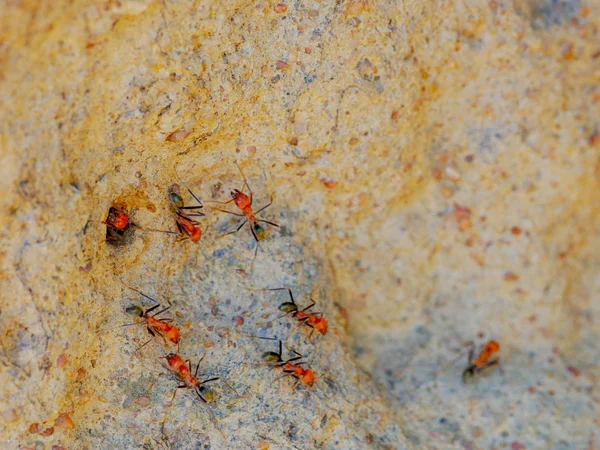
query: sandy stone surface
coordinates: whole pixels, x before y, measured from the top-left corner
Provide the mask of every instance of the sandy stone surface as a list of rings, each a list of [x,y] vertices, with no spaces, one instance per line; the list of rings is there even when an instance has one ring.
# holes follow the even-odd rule
[[[84,0],[2,0],[0,22],[0,437],[3,449],[433,449],[597,449],[600,444],[600,191],[600,3],[589,0],[330,1]],[[215,402],[204,406],[191,390],[179,389],[162,356],[177,349],[157,338],[138,350],[150,335],[125,311],[131,305],[154,305],[126,286],[134,287],[172,308],[166,313],[181,330],[180,355],[195,362],[203,356],[199,377],[221,377],[210,386]],[[200,242],[177,242],[175,236],[150,230],[176,230],[167,192],[172,183],[187,184],[205,204]],[[240,218],[211,209],[243,185],[236,161],[247,176],[256,209],[274,200],[259,216],[281,226],[268,226],[253,265],[255,243],[248,225],[233,235]],[[284,356],[300,352],[317,377],[313,387],[299,384],[260,362],[262,352],[275,350],[277,344],[254,336],[284,339]],[[313,301],[330,323],[327,335],[313,335],[277,309],[288,294],[256,289],[291,286],[302,309]],[[480,346],[492,338],[500,343],[500,364],[465,385],[461,380],[470,341]],[[112,204],[128,212],[135,224],[118,245],[106,242],[104,221]]]

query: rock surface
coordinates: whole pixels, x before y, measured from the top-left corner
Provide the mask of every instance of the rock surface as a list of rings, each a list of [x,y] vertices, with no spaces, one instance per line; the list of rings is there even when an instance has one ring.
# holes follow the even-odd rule
[[[291,448],[594,449],[599,447],[600,188],[600,4],[589,0],[409,1],[210,2],[206,0],[6,1],[0,21],[1,148],[0,347],[0,441],[6,449],[286,449]],[[148,338],[143,326],[120,326],[133,320],[124,310],[133,304],[152,305],[124,284],[173,305],[169,313],[182,330],[180,354],[194,362],[204,355],[200,371],[226,380],[240,395],[214,382],[215,403],[205,407],[186,389],[170,400],[177,383],[160,357],[174,350],[157,339],[136,351]],[[254,242],[248,226],[231,236],[239,218],[210,209],[244,185],[235,163],[243,167],[258,207],[275,200],[262,216],[282,226],[268,228],[253,266]],[[174,183],[186,183],[206,203],[202,226],[209,227],[199,243],[177,242],[174,236],[147,230],[176,228],[166,191]],[[261,363],[260,355],[276,345],[251,336],[276,336],[303,354],[318,377],[313,387],[297,386]],[[291,286],[301,307],[312,297],[329,321],[329,333],[312,339],[277,309],[287,294],[254,289]],[[492,337],[501,343],[501,365],[466,385],[461,382],[469,341],[480,345]],[[111,204],[123,206],[142,229],[132,228],[121,245],[106,244],[104,220]]]

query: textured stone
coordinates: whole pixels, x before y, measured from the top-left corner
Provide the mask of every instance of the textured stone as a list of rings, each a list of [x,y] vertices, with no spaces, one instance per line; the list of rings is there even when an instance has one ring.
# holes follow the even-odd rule
[[[195,448],[441,448],[595,448],[600,441],[598,415],[600,281],[599,275],[599,5],[592,1],[553,2],[528,0],[476,2],[309,1],[305,2],[126,0],[114,1],[5,1],[0,22],[0,85],[1,89],[0,204],[0,440],[6,448],[124,449]],[[225,379],[240,395],[215,382],[215,403],[205,407],[190,391],[181,390],[170,405],[176,383],[160,357],[174,350],[156,339],[137,352],[149,335],[124,312],[132,304],[152,305],[121,282],[173,306],[169,312],[182,331],[180,354],[194,362],[204,355],[200,372]],[[262,214],[282,228],[269,228],[252,269],[254,242],[249,229],[221,238],[236,227],[237,218],[210,209],[208,201],[226,201],[231,189],[244,187],[235,162],[244,168],[258,208],[274,197],[273,205]],[[166,189],[183,181],[206,203],[202,225],[208,229],[199,243],[175,242],[176,237],[147,230],[175,230]],[[304,355],[318,378],[314,387],[297,386],[260,363],[260,355],[276,346],[251,336],[277,336]],[[291,286],[301,306],[312,296],[330,323],[328,334],[311,341],[276,309],[287,294],[251,289]],[[461,382],[468,342],[484,343],[489,337],[501,342],[501,365],[467,385]],[[112,204],[126,208],[135,223],[121,245],[106,244],[104,220]],[[48,430],[68,416],[70,425]]]

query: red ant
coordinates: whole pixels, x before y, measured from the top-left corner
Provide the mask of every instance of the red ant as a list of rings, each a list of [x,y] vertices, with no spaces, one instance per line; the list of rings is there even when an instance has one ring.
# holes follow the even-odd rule
[[[193,389],[203,403],[208,403],[214,401],[214,395],[211,390],[202,385],[206,383],[213,381],[219,380],[219,377],[215,377],[202,381],[198,381],[197,375],[202,358],[198,361],[194,374],[192,376],[191,368],[191,364],[190,360],[185,361],[177,354],[171,353],[164,357],[166,359],[170,369],[176,373],[183,383],[176,388],[184,388]],[[175,394],[172,400],[173,401]]]
[[[202,402],[206,404],[214,401],[214,395],[212,390],[203,385],[213,381],[219,380],[219,377],[214,377],[201,381],[198,380],[197,375],[201,361],[203,360],[204,356],[198,361],[193,376],[191,370],[191,360],[184,361],[178,354],[171,353],[164,357],[167,361],[169,368],[176,373],[182,383],[175,390],[171,402],[172,405],[178,389],[184,388],[189,389],[193,389]],[[219,425],[213,412],[209,409],[213,422],[220,433],[225,439],[225,436]],[[226,383],[231,389],[236,391]]]
[[[249,196],[237,189],[231,190],[231,200],[224,202],[214,202],[216,203],[227,204],[233,201],[238,208],[242,211],[242,214],[237,213],[218,208],[213,209],[240,217],[246,217],[246,219],[240,224],[236,230],[224,234],[224,236],[238,232],[248,221],[251,225],[251,232],[256,242],[255,259],[258,251],[258,245],[259,241],[264,239],[266,232],[259,222],[263,222],[279,228],[279,225],[273,222],[262,219],[258,219],[256,215],[268,208],[273,203],[273,195],[270,202],[254,213],[252,209],[253,193],[241,168],[236,161],[236,164],[244,181],[245,186],[249,192]]]
[[[315,305],[314,301],[308,306],[301,310],[298,309],[298,306],[295,302],[291,289],[287,288],[275,288],[267,290],[274,291],[287,290],[291,301],[280,304],[278,309],[282,311],[287,315],[290,315],[300,322],[298,326],[305,325],[309,326],[312,330],[309,336],[309,340],[310,340],[315,330],[320,334],[325,335],[328,329],[328,322],[326,318],[322,317],[322,313],[318,312],[311,312],[307,313],[305,312]]]
[[[106,233],[106,240],[109,241],[113,240],[117,241],[123,238],[125,233],[130,225],[137,226],[137,225],[130,221],[129,216],[125,213],[112,206],[111,206],[106,220],[101,222],[107,226]]]
[[[302,365],[307,364],[307,361],[299,361],[303,356],[294,350],[291,351],[297,356],[293,357],[284,361],[282,358],[282,341],[278,339],[279,351],[275,352],[270,351],[263,353],[262,358],[267,364],[282,369],[283,374],[280,378],[287,376],[292,376],[297,379],[293,387],[294,388],[300,382],[308,386],[313,386],[315,379],[314,372],[309,368],[303,368]],[[262,337],[259,339],[276,340],[275,338]]]
[[[500,346],[497,342],[492,340],[487,343],[481,351],[476,360],[474,357],[474,346],[472,345],[469,351],[469,366],[463,371],[462,376],[463,382],[467,382],[471,378],[485,369],[499,364],[499,359],[489,360],[492,356],[500,350]]]
[[[153,337],[137,349],[136,352],[147,344],[158,334],[166,341],[168,341],[179,346],[180,336],[180,332],[176,325],[171,325],[172,319],[168,318],[158,319],[157,316],[163,313],[171,308],[171,305],[160,310],[152,315],[148,314],[161,306],[156,300],[138,290],[128,286],[128,288],[137,292],[144,297],[156,303],[156,305],[144,311],[141,307],[136,305],[128,307],[126,310],[127,313],[140,317],[144,321],[125,325],[134,325],[146,323],[148,332]]]
[[[170,202],[174,209],[176,214],[176,223],[180,236],[179,240],[189,239],[193,242],[197,242],[201,239],[202,233],[201,229],[197,226],[200,223],[190,217],[203,217],[205,214],[196,210],[198,210],[204,207],[202,203],[193,193],[190,189],[186,187],[191,196],[200,204],[196,206],[184,206],[184,202],[179,192],[179,187],[177,184],[173,184],[168,190]],[[197,211],[192,213],[187,213],[186,210]]]

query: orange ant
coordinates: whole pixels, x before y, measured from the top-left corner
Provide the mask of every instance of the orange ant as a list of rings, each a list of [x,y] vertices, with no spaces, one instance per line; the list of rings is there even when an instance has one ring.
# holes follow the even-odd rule
[[[179,187],[177,184],[173,184],[168,190],[170,202],[174,209],[176,214],[176,223],[180,236],[179,240],[189,239],[193,242],[197,242],[201,239],[202,233],[201,229],[197,226],[200,223],[190,217],[201,217],[205,215],[204,213],[197,211],[203,207],[203,204],[193,193],[186,185],[186,187],[191,196],[200,204],[196,206],[185,206],[182,198],[179,192]],[[187,210],[196,211],[192,213],[186,213]]]
[[[197,377],[198,370],[203,357],[198,362],[194,373],[192,376],[191,367],[191,360],[184,361],[178,354],[171,353],[164,357],[166,359],[170,369],[176,373],[182,382],[183,383],[176,388],[184,388],[193,389],[194,391],[203,403],[208,403],[214,401],[214,395],[212,391],[203,385],[209,382],[219,380],[219,377],[210,378],[200,382]],[[172,402],[175,396],[173,396]]]
[[[485,369],[499,364],[499,359],[489,360],[492,356],[500,350],[500,346],[497,342],[492,340],[487,343],[481,351],[476,360],[474,357],[474,345],[472,345],[469,351],[469,366],[463,371],[462,376],[463,382],[467,382],[471,378]]]
[[[237,189],[233,189],[230,194],[232,198],[226,202],[216,202],[214,203],[227,204],[233,201],[238,208],[242,211],[242,214],[237,213],[218,208],[211,208],[213,209],[240,217],[246,217],[246,219],[233,231],[224,234],[223,236],[236,233],[247,223],[249,222],[251,226],[250,228],[253,236],[256,242],[256,246],[254,258],[256,258],[258,250],[258,243],[265,238],[266,232],[264,228],[259,222],[263,222],[279,228],[279,225],[273,222],[262,219],[258,219],[256,215],[268,208],[273,203],[273,195],[270,202],[255,212],[252,210],[253,193],[241,168],[236,161],[236,164],[244,181],[244,186],[249,190],[249,196]]]
[[[122,239],[129,226],[132,225],[137,227],[137,225],[130,221],[129,216],[125,213],[112,206],[111,206],[106,220],[101,222],[107,226],[106,233],[106,240],[109,241],[113,240],[116,241]]]
[[[159,302],[138,290],[128,286],[128,288],[134,290],[144,297],[156,303],[156,305],[144,311],[141,307],[136,305],[128,307],[125,312],[143,319],[143,321],[130,324],[126,324],[126,326],[132,325],[143,324],[145,323],[148,331],[152,337],[135,351],[136,352],[147,344],[158,334],[166,341],[168,341],[179,346],[180,336],[180,332],[177,326],[170,324],[173,320],[169,318],[158,319],[157,316],[165,312],[171,308],[171,304],[150,316],[150,313],[161,306]]]
[[[267,364],[281,369],[283,373],[278,379],[288,376],[296,377],[296,381],[293,388],[300,382],[310,387],[315,383],[315,376],[313,371],[309,368],[303,368],[302,365],[307,364],[307,361],[299,361],[303,356],[294,350],[290,350],[297,356],[295,356],[284,361],[282,358],[282,341],[278,340],[278,344],[279,348],[278,352],[269,351],[262,354],[262,358]],[[274,338],[260,337],[260,339],[273,340],[277,340]]]
[[[274,291],[287,290],[290,297],[290,302],[285,302],[279,305],[278,309],[285,313],[284,316],[289,315],[298,320],[299,324],[298,326],[305,325],[309,326],[312,330],[309,336],[310,341],[315,330],[320,334],[325,335],[328,329],[328,323],[327,319],[323,317],[321,312],[306,312],[315,305],[314,301],[308,306],[301,310],[299,310],[298,306],[295,302],[291,289],[287,288],[275,288],[266,290]]]
[[[204,384],[214,381],[219,380],[219,377],[214,377],[201,381],[198,380],[197,375],[200,364],[204,357],[204,355],[200,359],[192,376],[191,360],[184,361],[178,354],[171,353],[162,358],[166,359],[169,367],[178,376],[182,383],[175,389],[171,402],[172,405],[178,389],[184,388],[187,389],[193,389],[201,401],[206,404],[214,401],[214,393]],[[225,439],[225,435],[219,426],[216,418],[213,412],[209,409],[213,422],[220,433]],[[226,383],[231,389],[236,391]]]

